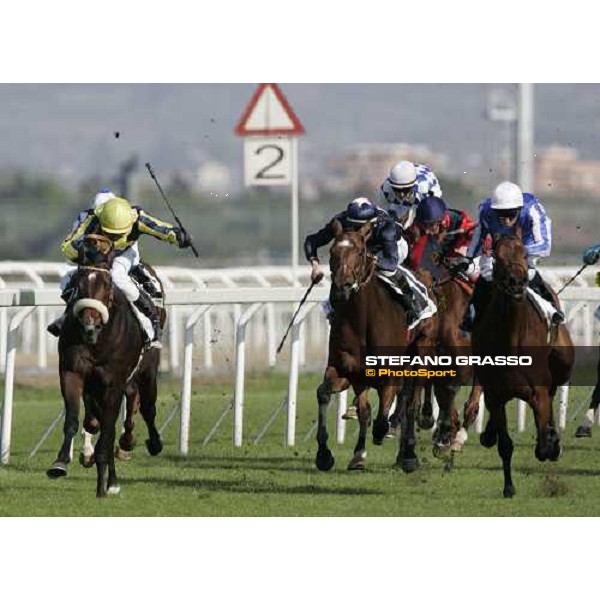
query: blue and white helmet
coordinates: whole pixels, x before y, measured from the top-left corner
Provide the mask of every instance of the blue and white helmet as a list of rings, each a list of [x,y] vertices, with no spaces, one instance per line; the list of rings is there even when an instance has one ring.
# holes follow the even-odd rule
[[[363,225],[369,222],[377,221],[378,213],[377,207],[367,198],[361,197],[353,200],[348,206],[346,212],[347,221],[357,225]]]
[[[95,209],[105,203],[109,200],[115,198],[116,196],[108,187],[104,187],[97,193],[94,199],[92,207]]]

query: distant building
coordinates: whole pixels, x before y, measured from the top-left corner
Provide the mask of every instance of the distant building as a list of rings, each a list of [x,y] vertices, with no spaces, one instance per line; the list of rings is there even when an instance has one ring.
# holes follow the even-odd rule
[[[387,176],[392,166],[403,159],[427,165],[437,173],[445,171],[448,161],[446,155],[435,153],[424,145],[413,145],[405,143],[391,144],[382,144],[372,143],[353,146],[349,152],[342,156],[330,159],[327,164],[328,173],[327,186],[331,191],[336,191],[357,188],[366,185],[376,189]]]
[[[576,192],[593,195],[600,195],[600,161],[580,160],[577,149],[556,145],[552,145],[537,155],[536,168],[536,189],[541,192],[552,193]]]

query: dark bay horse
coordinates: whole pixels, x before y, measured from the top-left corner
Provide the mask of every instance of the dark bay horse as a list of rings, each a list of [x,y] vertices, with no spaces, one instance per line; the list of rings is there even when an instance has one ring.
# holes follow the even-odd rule
[[[526,250],[519,236],[507,236],[497,239],[493,249],[495,259],[491,295],[474,328],[472,337],[473,353],[479,356],[505,356],[531,354],[534,360],[532,366],[476,366],[476,375],[483,388],[489,420],[480,438],[481,444],[487,448],[497,444],[504,471],[504,497],[512,497],[515,493],[511,471],[513,444],[508,432],[505,405],[511,398],[519,398],[527,402],[534,413],[537,432],[535,455],[539,461],[557,460],[561,452],[560,438],[553,419],[552,402],[558,386],[569,381],[574,362],[574,350],[569,333],[564,324],[550,330],[528,297],[528,270]]]
[[[80,251],[78,268],[72,283],[76,289],[76,301],[68,306],[66,319],[59,339],[59,371],[61,391],[65,405],[64,439],[57,460],[47,473],[51,479],[66,474],[66,467],[70,460],[71,443],[78,430],[80,402],[83,398],[85,409],[84,429],[91,433],[100,432],[94,454],[97,471],[97,496],[102,497],[119,492],[115,466],[115,428],[123,396],[126,391],[133,393],[134,384],[146,401],[140,404],[140,410],[147,421],[151,440],[149,447],[159,452],[162,447],[154,422],[155,415],[157,354],[149,351],[143,355],[144,335],[137,318],[133,313],[125,296],[112,282],[110,273],[114,252],[111,242],[101,236],[87,236]]]
[[[348,466],[348,470],[365,470],[366,439],[370,418],[370,408],[367,396],[369,387],[376,387],[379,399],[379,410],[373,425],[373,439],[375,444],[381,444],[389,427],[388,418],[389,410],[399,386],[392,378],[369,379],[361,367],[361,348],[367,352],[379,348],[391,348],[403,355],[408,345],[405,311],[387,287],[375,274],[375,261],[366,245],[371,233],[371,225],[367,224],[356,232],[345,232],[339,221],[334,221],[335,240],[330,250],[330,268],[332,275],[331,299],[334,310],[331,321],[328,358],[323,383],[317,388],[318,416],[316,467],[322,471],[328,471],[333,467],[335,460],[328,446],[327,409],[332,394],[347,390],[351,385],[356,395],[359,426],[359,433],[353,456]],[[418,463],[414,449],[415,440],[405,435],[401,443],[402,465],[408,472],[414,470]]]

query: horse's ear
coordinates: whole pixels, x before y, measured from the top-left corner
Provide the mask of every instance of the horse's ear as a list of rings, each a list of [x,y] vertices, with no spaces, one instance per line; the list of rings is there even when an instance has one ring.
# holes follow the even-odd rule
[[[344,233],[342,224],[341,223],[338,219],[334,219],[332,222],[332,226],[334,237],[337,238],[341,237]]]
[[[372,223],[368,222],[360,228],[359,233],[364,239],[365,242],[371,237],[373,229],[371,224]]]

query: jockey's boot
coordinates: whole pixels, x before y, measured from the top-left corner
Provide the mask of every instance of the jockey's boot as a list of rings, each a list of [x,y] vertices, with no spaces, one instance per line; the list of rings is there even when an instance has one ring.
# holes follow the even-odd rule
[[[57,338],[59,337],[66,318],[66,312],[48,325],[47,330],[50,334]]]
[[[539,272],[536,271],[535,275],[529,282],[529,287],[547,301],[554,307],[555,311],[551,319],[553,324],[558,325],[565,322],[565,317],[564,313],[557,305],[554,297],[550,289],[547,284],[542,278]]]
[[[407,327],[410,329],[420,316],[428,307],[428,301],[419,294],[412,288],[407,279],[399,270],[392,279],[395,284],[401,289],[402,293],[400,297],[400,301],[406,313],[407,323]]]
[[[151,341],[150,346],[152,348],[162,348],[161,340],[162,334],[162,329],[160,321],[160,314],[153,302],[149,294],[142,290],[140,290],[140,294],[137,300],[132,304],[141,312],[150,319],[154,330],[154,337]]]
[[[66,318],[66,310],[63,314],[48,325],[47,330],[49,333],[55,337],[59,337]],[[76,288],[69,285],[64,289],[61,295],[61,299],[67,304],[67,308],[74,300],[76,295]]]
[[[477,281],[474,288],[473,294],[465,311],[462,323],[459,328],[466,337],[470,337],[476,322],[477,316],[481,312],[481,307],[485,305],[491,290],[491,283],[487,281],[480,276]]]

